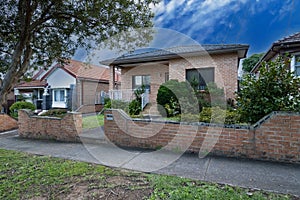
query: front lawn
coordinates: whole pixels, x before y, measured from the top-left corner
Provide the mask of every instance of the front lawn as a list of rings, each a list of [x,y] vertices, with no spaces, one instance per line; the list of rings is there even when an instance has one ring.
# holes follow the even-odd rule
[[[91,129],[96,128],[100,126],[103,126],[104,124],[104,115],[91,115],[93,116],[89,116],[83,117],[83,121],[82,128],[85,129]]]
[[[140,173],[126,170],[120,170],[99,165],[44,156],[37,156],[19,152],[0,149],[0,199],[135,199],[202,199],[291,199],[291,196],[249,190],[225,185],[213,184],[178,177],[161,175]]]

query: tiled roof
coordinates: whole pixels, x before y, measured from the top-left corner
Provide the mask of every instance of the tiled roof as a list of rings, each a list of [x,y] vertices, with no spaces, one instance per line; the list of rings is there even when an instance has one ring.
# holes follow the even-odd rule
[[[69,60],[71,61],[69,63],[64,65],[63,68],[75,75],[78,78],[97,79],[105,80],[109,80],[109,68],[97,66],[96,65],[86,64],[82,62],[73,60]]]
[[[103,66],[103,67],[90,64],[87,64],[80,61],[73,60],[69,60],[67,64],[66,62],[63,66],[59,64],[46,74],[42,79],[49,76],[52,72],[54,70],[57,68],[61,68],[63,69],[76,78],[92,79],[95,80],[109,81],[109,78],[110,72],[109,68]]]
[[[280,52],[290,52],[288,53],[295,52],[299,52],[300,48],[300,32],[298,32],[293,34],[278,40],[274,42],[270,48],[268,50],[261,59],[253,68],[250,72],[252,73],[256,73],[261,65],[263,61],[268,61],[270,60]],[[290,50],[293,49],[293,51]]]
[[[300,42],[300,32],[298,32],[296,33],[291,35],[283,38],[275,42],[274,44],[289,43]]]
[[[122,56],[115,59],[112,59],[104,61],[101,63],[108,65],[106,64],[115,63],[122,63],[123,61],[134,60],[150,58],[163,58],[176,57],[181,56],[186,54],[201,53],[206,53],[204,52],[213,53],[217,53],[240,50],[244,50],[248,51],[249,45],[237,44],[206,44],[204,45],[197,45],[181,46],[173,47],[165,49],[159,49],[155,50],[151,49],[148,51],[142,53],[138,53],[126,54]]]
[[[16,88],[32,88],[45,87],[47,85],[46,81],[42,80],[44,81],[38,80],[33,80],[29,82],[24,82],[19,84],[19,85],[16,86]]]

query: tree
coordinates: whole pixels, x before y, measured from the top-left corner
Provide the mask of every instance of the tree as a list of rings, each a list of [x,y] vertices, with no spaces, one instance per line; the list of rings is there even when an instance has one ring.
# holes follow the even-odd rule
[[[91,43],[87,42],[91,40],[98,44],[113,36],[129,30],[138,29],[143,30],[147,27],[153,27],[152,21],[153,15],[150,8],[150,4],[156,4],[159,0],[146,0],[142,1],[130,0],[103,0],[99,1],[81,0],[51,0],[47,1],[35,0],[2,0],[0,3],[0,74],[2,74],[2,83],[0,86],[0,111],[6,99],[6,95],[11,89],[14,84],[23,77],[25,73],[38,66],[48,66],[55,60],[59,59],[63,61],[72,56],[78,47],[91,48]],[[125,38],[133,35],[124,33],[122,37],[116,37],[114,45],[126,44]],[[152,38],[142,35],[137,40],[127,39],[132,42],[145,42]]]
[[[260,60],[264,54],[265,53],[261,53],[259,54],[254,54],[252,55],[248,58],[244,59],[242,64],[242,68],[244,72],[250,72],[253,68]]]
[[[294,72],[290,72],[290,59],[285,59],[282,57],[278,57],[275,61],[271,61],[267,63],[263,63],[261,68],[259,70],[259,77],[257,78],[250,74],[245,74],[241,83],[241,89],[237,95],[237,100],[239,108],[240,113],[243,121],[253,123],[257,122],[260,119],[273,111],[300,111],[300,95],[299,91],[300,85],[300,77],[295,77]]]

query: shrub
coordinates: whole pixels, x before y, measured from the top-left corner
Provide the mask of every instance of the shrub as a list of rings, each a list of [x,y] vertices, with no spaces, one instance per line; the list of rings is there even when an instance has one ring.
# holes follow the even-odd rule
[[[137,100],[136,99],[132,101],[129,103],[129,114],[132,115],[139,115],[141,111],[141,103]]]
[[[18,110],[23,109],[27,109],[32,110],[32,111],[36,109],[35,105],[29,102],[21,101],[23,102],[17,102],[12,105],[9,109],[10,109],[10,115],[15,118],[18,118]]]
[[[129,102],[126,102],[122,100],[112,100],[110,101],[111,105],[111,108],[116,109],[121,109],[128,113],[129,111]]]
[[[300,78],[294,76],[294,72],[290,72],[289,67],[290,60],[279,56],[275,61],[271,61],[267,63],[263,63],[259,71],[259,77],[257,78],[250,74],[246,74],[241,82],[241,88],[237,95],[237,101],[240,113],[243,121],[253,123],[257,122],[260,119],[273,111],[300,111],[300,95],[299,91],[300,83]]]
[[[205,107],[199,115],[199,121],[209,123],[215,123],[234,124],[239,124],[240,122],[240,114],[235,110],[226,110],[222,109],[219,107]]]
[[[161,106],[157,107],[160,113],[165,113],[162,109],[162,105],[165,110],[168,116],[169,117],[174,116],[178,114],[185,113],[199,113],[199,105],[195,95],[194,96],[194,91],[193,89],[188,82],[179,82],[176,80],[170,80],[160,86],[157,96],[157,104]]]
[[[197,96],[199,103],[200,104],[204,107],[221,107],[222,109],[226,109],[227,104],[226,103],[224,90],[223,88],[219,88],[214,82],[209,82],[211,83],[208,83],[206,88],[205,91],[197,91]]]
[[[58,117],[62,118],[63,117],[64,117],[67,112],[67,109],[53,109],[49,110],[46,112],[40,115],[43,116]]]

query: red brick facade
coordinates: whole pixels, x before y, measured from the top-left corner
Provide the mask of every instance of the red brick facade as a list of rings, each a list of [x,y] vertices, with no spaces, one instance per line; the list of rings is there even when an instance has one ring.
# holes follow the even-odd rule
[[[10,130],[17,129],[18,127],[17,121],[6,114],[0,114],[0,132],[8,131]]]
[[[208,153],[215,155],[233,157],[254,158],[252,159],[286,162],[291,162],[300,163],[300,114],[286,113],[273,113],[253,126],[229,126],[202,124],[193,125],[185,123],[151,121],[143,120],[134,120],[116,110],[106,111],[106,114],[104,127],[106,136],[112,142],[120,146],[156,149],[161,148],[169,150],[192,152],[197,153],[200,151],[204,154]]]
[[[19,135],[24,138],[43,139],[51,139],[60,141],[73,142],[79,142],[80,140],[79,136],[82,132],[82,117],[81,113],[67,113],[62,119],[60,118],[50,117],[32,116],[29,111],[23,110],[19,110],[18,115]]]
[[[155,103],[156,101],[157,93],[160,85],[167,81],[166,78],[166,74],[168,74],[168,78],[180,81],[186,81],[186,70],[193,69],[214,68],[214,81],[219,88],[224,88],[225,95],[225,99],[229,98],[234,99],[235,97],[235,93],[238,88],[237,76],[238,78],[238,67],[239,61],[237,53],[220,53],[218,54],[209,54],[198,56],[192,56],[188,57],[171,59],[167,61],[161,62],[156,62],[145,64],[136,64],[131,66],[123,67],[121,71],[121,89],[124,90],[132,89],[132,82],[133,76],[140,75],[147,75],[151,77],[151,83],[150,102]],[[112,89],[113,75],[113,70],[115,66],[111,66],[110,90]]]

